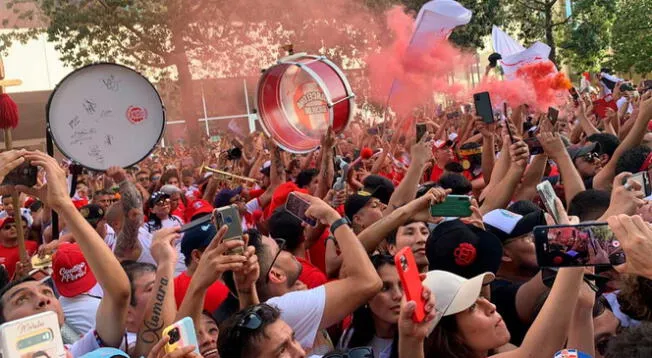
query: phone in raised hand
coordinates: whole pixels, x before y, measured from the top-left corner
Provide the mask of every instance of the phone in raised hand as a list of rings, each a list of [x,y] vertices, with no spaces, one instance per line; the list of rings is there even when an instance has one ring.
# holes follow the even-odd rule
[[[481,117],[484,123],[490,124],[495,122],[494,117],[490,96],[488,92],[482,92],[473,94],[476,114]]]
[[[544,267],[587,266],[613,266],[625,263],[625,254],[619,242],[607,223],[593,223],[589,224],[542,226],[533,228],[537,258],[539,266]]]
[[[557,209],[556,205],[555,200],[557,196],[550,182],[546,180],[540,183],[535,187],[548,213],[552,216],[555,223],[558,224],[560,223],[560,215]]]
[[[193,345],[195,348],[194,352],[199,355],[199,347],[193,321],[190,317],[184,317],[184,318],[165,328],[162,333],[164,337],[168,335],[169,339],[164,348],[166,353],[170,353],[178,349]]]
[[[223,239],[224,242],[232,240],[242,240],[243,232],[239,211],[236,205],[232,205],[219,208],[213,210],[213,219],[215,226],[218,230],[223,226],[227,225],[227,230]],[[244,248],[240,246],[229,251],[228,254],[244,254]]]
[[[312,226],[316,226],[317,222],[313,219],[309,217],[305,214],[307,210],[311,204],[294,193],[290,193],[285,204],[285,210],[300,220]]]
[[[398,272],[406,297],[407,301],[415,301],[416,307],[412,319],[416,322],[421,322],[426,318],[425,306],[427,302],[423,299],[423,286],[420,278],[419,273],[414,256],[410,247],[404,247],[394,256],[395,266]]]

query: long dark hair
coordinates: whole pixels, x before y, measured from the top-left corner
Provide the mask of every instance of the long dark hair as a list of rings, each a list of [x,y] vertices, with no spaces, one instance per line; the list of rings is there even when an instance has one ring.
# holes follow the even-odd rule
[[[427,338],[424,347],[425,353],[425,357],[450,358],[471,358],[475,357],[475,353],[467,346],[459,336],[457,322],[454,314],[449,316],[445,316],[439,321],[431,334]]]
[[[352,324],[350,328],[353,332],[347,348],[359,347],[364,346],[368,346],[375,334],[375,327],[372,312],[368,305],[363,305],[356,310],[353,314]],[[371,261],[377,271],[382,267],[386,265],[395,266],[394,258],[390,255],[380,254],[371,256]],[[392,348],[390,358],[398,358],[398,335],[395,335],[392,344]]]

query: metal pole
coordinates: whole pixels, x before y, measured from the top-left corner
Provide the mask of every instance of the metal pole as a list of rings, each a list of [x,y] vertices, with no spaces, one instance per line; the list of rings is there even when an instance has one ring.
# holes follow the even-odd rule
[[[254,116],[251,115],[247,86],[246,79],[243,79],[244,89],[245,104],[246,104],[247,117],[250,133],[256,132],[255,131],[255,120]]]
[[[204,119],[207,119],[207,110],[205,97],[203,83],[202,81],[201,88],[202,102],[204,114]],[[205,125],[206,135],[210,137],[210,134],[208,122],[209,121],[205,120]]]

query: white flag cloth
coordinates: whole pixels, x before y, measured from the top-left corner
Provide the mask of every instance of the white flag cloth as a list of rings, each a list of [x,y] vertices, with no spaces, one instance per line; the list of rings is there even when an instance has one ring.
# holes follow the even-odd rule
[[[507,34],[494,25],[492,29],[492,40],[495,52],[501,54],[502,58],[501,63],[504,75],[506,79],[513,79],[518,69],[525,65],[543,61],[550,61],[548,59],[551,49],[548,45],[537,41],[530,47],[526,49]]]
[[[526,50],[524,47],[499,28],[493,24],[492,31],[492,37],[493,47],[495,52],[500,54],[504,58],[512,55]]]
[[[418,14],[415,24],[415,28],[411,43],[410,48],[414,47],[418,48],[425,45],[434,38],[447,38],[455,27],[468,24],[472,16],[472,12],[457,2],[452,0],[432,0],[423,5]]]

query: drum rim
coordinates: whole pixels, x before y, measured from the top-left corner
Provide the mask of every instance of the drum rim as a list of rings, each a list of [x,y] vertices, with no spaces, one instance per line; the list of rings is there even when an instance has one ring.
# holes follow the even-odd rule
[[[335,106],[340,103],[333,104],[332,97],[330,91],[325,81],[311,68],[306,65],[299,64],[298,60],[304,58],[309,58],[323,63],[335,72],[344,88],[345,93],[349,98],[345,99],[349,104],[349,108],[347,116],[346,125],[335,133],[340,133],[344,131],[352,119],[355,109],[355,95],[346,76],[341,69],[325,56],[317,55],[311,55],[303,53],[285,57],[278,60],[275,64],[264,70],[258,81],[256,90],[258,111],[260,118],[261,126],[267,136],[272,138],[278,146],[287,151],[299,154],[307,153],[312,151],[319,147],[319,139],[314,139],[318,144],[309,149],[302,150],[292,149],[288,148],[271,135],[271,131],[267,127],[263,119],[263,115],[265,111],[260,108],[263,100],[260,91],[261,85],[269,74],[270,69],[280,66],[285,67],[283,74],[291,66],[296,66],[310,76],[319,86],[326,97],[329,116],[329,127],[333,129],[335,117]]]
[[[62,84],[70,77],[76,73],[88,68],[101,65],[109,65],[121,67],[130,71],[142,77],[150,86],[156,95],[161,106],[163,118],[161,130],[154,146],[141,158],[137,161],[124,168],[132,167],[147,158],[156,148],[156,144],[160,143],[161,139],[164,135],[167,121],[167,117],[166,108],[158,91],[148,78],[138,71],[125,65],[109,62],[101,61],[91,63],[78,68],[66,75],[63,79],[58,82],[48,99],[46,106],[46,130],[50,135],[50,137],[57,148],[65,157],[75,162],[88,169],[101,172],[107,171],[105,169],[95,168],[78,162],[63,150],[61,148],[51,130],[50,113],[52,100]]]

